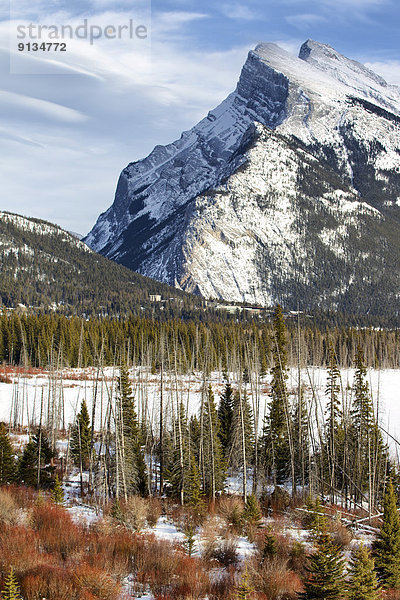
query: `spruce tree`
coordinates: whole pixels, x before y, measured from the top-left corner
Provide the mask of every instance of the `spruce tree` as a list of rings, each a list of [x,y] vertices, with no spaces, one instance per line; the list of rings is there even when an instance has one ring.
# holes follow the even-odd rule
[[[373,546],[376,567],[381,584],[386,588],[400,589],[400,519],[397,507],[397,499],[392,482],[393,481],[389,481],[385,494],[383,504],[383,522],[378,536]]]
[[[347,587],[347,596],[348,600],[378,600],[379,596],[378,591],[378,582],[374,568],[374,561],[365,545],[362,544],[352,552],[350,561],[349,576],[349,581]]]
[[[146,467],[141,447],[141,437],[134,405],[134,401],[131,384],[129,378],[129,370],[124,364],[120,369],[120,374],[118,379],[117,400],[117,427],[118,443],[122,457],[121,474],[125,494],[139,493],[145,495],[147,491],[147,484]]]
[[[306,570],[306,574],[304,580],[304,592],[302,595],[303,600],[340,600],[345,597],[344,592],[343,580],[344,576],[344,560],[338,547],[333,544],[329,534],[324,531],[318,536],[315,552],[310,556]]]
[[[247,497],[243,513],[243,517],[246,522],[249,526],[253,528],[257,528],[261,526],[262,520],[262,515],[258,501],[255,495],[251,494]]]
[[[48,488],[53,486],[54,480],[54,467],[50,464],[55,455],[51,449],[50,442],[42,429],[42,432],[38,431],[32,436],[25,447],[17,466],[18,477],[19,481],[29,486],[38,487]],[[39,463],[39,445],[40,447],[40,466]]]
[[[9,572],[6,578],[3,591],[1,596],[2,600],[19,600],[21,599],[19,587],[14,571],[13,567],[11,567]]]
[[[15,478],[15,464],[14,451],[5,425],[2,422],[0,425],[0,485],[11,483]]]
[[[200,473],[195,460],[195,459],[192,453],[190,456],[190,466],[188,474],[185,483],[184,491],[184,495],[185,503],[194,508],[198,508],[200,505],[202,500],[201,485],[201,480]]]
[[[325,393],[327,398],[326,419],[326,443],[327,447],[329,482],[331,502],[334,503],[334,493],[335,487],[339,487],[337,463],[342,454],[343,438],[343,429],[341,423],[342,417],[339,397],[340,387],[340,372],[337,363],[334,349],[332,344],[329,345],[329,365],[328,370],[327,385]]]
[[[236,589],[235,600],[250,600],[252,597],[255,589],[251,586],[249,578],[248,570],[246,565],[242,576],[239,584]]]
[[[71,440],[70,449],[75,465],[79,467],[82,466],[83,471],[89,469],[90,456],[91,434],[90,419],[85,398],[82,402],[80,411],[76,418],[76,421],[71,432]]]
[[[267,424],[268,431],[267,436],[268,443],[273,464],[271,465],[276,485],[284,483],[290,473],[290,454],[289,431],[290,427],[289,416],[288,393],[287,388],[288,370],[286,330],[282,309],[280,305],[276,306],[273,321],[273,357],[274,363],[271,372],[272,376],[271,385],[271,397],[269,417]]]
[[[53,489],[51,493],[51,497],[52,501],[56,504],[63,504],[64,500],[64,494],[63,490],[62,485],[57,474],[56,473],[54,485]]]
[[[204,466],[203,475],[203,490],[206,495],[215,499],[216,493],[223,490],[226,476],[225,465],[222,452],[221,442],[219,436],[219,425],[214,395],[210,384],[206,394],[206,399],[204,404],[203,425],[203,462]]]
[[[229,381],[225,386],[224,391],[220,399],[220,402],[218,410],[219,428],[219,436],[225,458],[229,451],[231,444],[233,412],[233,406],[234,396],[232,387]]]

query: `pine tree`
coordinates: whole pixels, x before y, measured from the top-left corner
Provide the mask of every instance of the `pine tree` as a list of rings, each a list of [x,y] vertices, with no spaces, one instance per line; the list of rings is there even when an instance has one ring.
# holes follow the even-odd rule
[[[383,522],[378,537],[373,546],[376,567],[381,584],[386,588],[400,589],[400,519],[397,507],[397,498],[393,486],[392,481],[389,481],[385,494],[383,504]]]
[[[90,419],[85,398],[82,402],[80,411],[76,418],[76,421],[71,432],[71,442],[70,446],[71,452],[75,465],[79,467],[82,466],[83,471],[89,469],[90,456],[91,434]]]
[[[119,450],[122,458],[121,463],[121,476],[123,484],[123,488],[126,495],[139,492],[144,496],[147,491],[147,484],[146,467],[141,447],[141,438],[135,410],[132,389],[129,377],[129,372],[127,367],[123,365],[120,370],[120,374],[118,379],[117,402],[117,426]]]
[[[51,493],[51,497],[52,501],[56,504],[63,504],[64,500],[64,494],[63,490],[62,485],[57,474],[56,473],[54,485],[53,489]]]
[[[286,480],[290,473],[290,443],[289,434],[290,426],[287,384],[288,375],[286,329],[281,305],[277,305],[274,315],[273,322],[273,354],[274,364],[271,372],[272,376],[271,387],[271,399],[269,417],[267,424],[268,431],[266,435],[270,449],[270,455],[273,463],[271,466],[276,484],[282,484]]]
[[[3,591],[1,596],[2,600],[19,600],[21,599],[19,587],[14,571],[13,567],[11,567],[9,573],[6,578]]]
[[[55,455],[51,449],[49,440],[43,431],[37,431],[28,442],[18,463],[18,479],[27,486],[37,487],[39,482],[39,487],[48,488],[53,486],[54,482],[54,467],[51,466],[51,462]],[[40,467],[39,464],[39,445],[40,447]]]
[[[343,437],[343,429],[341,425],[341,410],[339,397],[340,387],[340,372],[337,363],[334,349],[332,344],[329,345],[329,362],[326,393],[327,400],[326,417],[326,438],[328,461],[328,467],[330,488],[331,502],[334,502],[334,493],[335,487],[339,487],[337,480],[337,463],[342,453]]]
[[[220,399],[220,402],[218,410],[219,428],[219,436],[221,443],[223,452],[225,457],[227,456],[231,443],[232,430],[233,412],[233,390],[230,382],[227,382],[223,393]]]
[[[193,454],[191,454],[190,459],[190,466],[186,481],[185,483],[184,494],[185,503],[193,507],[194,508],[198,508],[200,505],[202,500],[201,485],[201,480],[200,473],[195,460]]]
[[[250,600],[252,597],[254,592],[254,588],[250,585],[248,570],[246,565],[245,569],[242,576],[239,584],[236,589],[236,592],[235,596],[236,600]]]
[[[338,547],[333,544],[328,533],[322,531],[317,540],[316,549],[309,559],[304,580],[304,592],[302,596],[303,600],[341,600],[344,596],[343,582],[344,572],[344,560]]]
[[[0,485],[11,483],[15,478],[15,464],[14,453],[12,445],[6,428],[3,422],[0,426]]]
[[[223,490],[226,476],[225,467],[219,435],[219,425],[214,396],[211,386],[209,384],[206,396],[206,400],[204,404],[203,425],[203,461],[204,465],[203,480],[202,484],[204,493],[210,497],[215,498],[216,493]]]
[[[243,513],[243,517],[250,527],[256,528],[260,527],[262,522],[262,515],[258,501],[254,494],[252,494],[247,497]]]
[[[374,561],[365,545],[362,544],[352,552],[350,563],[349,576],[349,580],[347,588],[347,596],[348,600],[378,600],[379,596],[378,591],[378,582],[374,568]]]
[[[234,395],[233,404],[232,430],[231,439],[231,446],[229,452],[229,466],[236,470],[243,467],[243,451],[242,436],[244,432],[246,463],[249,464],[253,456],[254,444],[254,437],[253,416],[251,407],[246,393],[237,391]],[[242,426],[244,430],[242,433]]]

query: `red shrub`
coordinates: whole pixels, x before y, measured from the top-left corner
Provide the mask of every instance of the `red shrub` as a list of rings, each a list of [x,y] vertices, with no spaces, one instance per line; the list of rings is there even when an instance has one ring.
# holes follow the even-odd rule
[[[34,528],[39,534],[41,543],[45,551],[51,553],[59,553],[62,559],[66,560],[71,553],[77,552],[85,541],[83,528],[78,526],[73,523],[70,515],[63,507],[48,503],[35,506],[32,512],[32,524]]]
[[[79,598],[73,580],[73,576],[67,569],[48,565],[43,565],[27,573],[20,582],[22,595],[27,600],[40,600],[43,598],[48,598],[54,600],[74,600]]]
[[[80,600],[83,596],[82,593],[89,593],[94,598],[98,600],[115,600],[119,596],[121,589],[120,585],[110,576],[100,569],[85,564],[78,567],[75,572],[74,581],[79,593],[78,597]]]
[[[17,573],[21,573],[27,570],[35,567],[43,561],[42,557],[39,552],[39,537],[33,530],[20,526],[3,526],[0,531],[0,567],[3,572],[7,572],[11,564]]]

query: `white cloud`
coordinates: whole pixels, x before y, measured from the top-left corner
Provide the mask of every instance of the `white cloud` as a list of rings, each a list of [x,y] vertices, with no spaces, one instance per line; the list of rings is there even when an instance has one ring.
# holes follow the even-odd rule
[[[326,18],[321,15],[316,14],[312,13],[306,13],[302,14],[299,14],[288,16],[284,19],[291,25],[300,29],[309,28],[316,25],[326,21]]]
[[[222,4],[219,8],[223,15],[231,19],[237,20],[248,21],[252,21],[256,20],[260,18],[260,14],[258,11],[254,10],[243,4],[235,3],[237,4]]]
[[[386,62],[382,61],[372,62],[366,62],[365,65],[370,69],[382,76],[389,83],[395,85],[400,86],[400,61],[392,60]]]
[[[201,13],[180,11],[156,14],[152,24],[152,43],[144,46],[132,44],[128,41],[98,40],[93,46],[82,40],[70,41],[63,65],[70,75],[25,75],[10,74],[4,36],[7,24],[0,25],[0,36],[4,43],[0,58],[2,101],[8,103],[1,111],[3,118],[0,124],[0,151],[3,157],[0,169],[2,208],[54,221],[71,230],[86,234],[100,213],[112,203],[119,173],[129,162],[146,156],[156,144],[168,143],[179,137],[182,131],[191,127],[234,89],[249,48],[244,46],[221,52],[199,51],[186,36],[186,24],[207,18]],[[125,19],[129,13],[114,13],[110,10],[95,15],[98,23],[117,22]],[[31,56],[25,60],[45,61],[49,59]],[[62,59],[56,55],[52,60],[56,63]],[[47,18],[50,23],[54,15],[48,14]]]

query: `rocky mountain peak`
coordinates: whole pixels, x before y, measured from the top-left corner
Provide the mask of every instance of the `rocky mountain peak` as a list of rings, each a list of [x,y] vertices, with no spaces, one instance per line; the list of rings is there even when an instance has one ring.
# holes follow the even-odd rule
[[[400,91],[363,65],[342,55],[328,45],[309,40],[300,49],[299,57],[290,54],[275,44],[263,43],[250,52],[241,73],[236,90],[194,127],[169,146],[157,146],[147,158],[129,165],[122,171],[113,205],[99,219],[85,241],[91,247],[118,262],[153,278],[208,297],[271,304],[277,300],[296,309],[299,305],[374,310],[380,301],[387,306],[394,305],[400,285],[398,267],[388,272],[381,265],[400,263]]]

